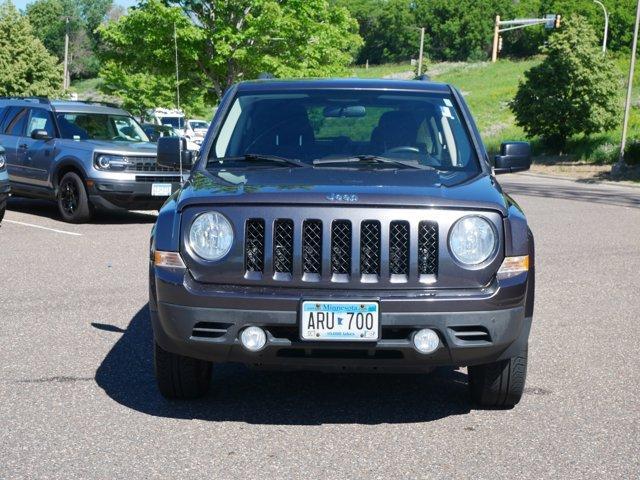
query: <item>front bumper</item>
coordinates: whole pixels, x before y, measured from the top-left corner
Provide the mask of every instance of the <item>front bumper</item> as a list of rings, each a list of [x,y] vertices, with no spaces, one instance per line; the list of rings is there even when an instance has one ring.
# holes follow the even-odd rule
[[[334,370],[384,370],[403,371],[426,370],[442,365],[463,366],[488,363],[511,357],[512,353],[527,342],[532,319],[525,316],[527,273],[482,290],[466,291],[416,291],[370,292],[250,287],[207,285],[196,282],[184,271],[152,267],[150,286],[150,310],[155,339],[164,350],[217,363],[236,362],[265,367]],[[360,343],[342,342],[314,342],[299,340],[298,311],[302,299],[323,300],[376,300],[380,302],[381,339],[375,342]],[[242,347],[238,339],[240,330],[249,325],[259,326],[267,330],[267,346],[258,353],[249,352]],[[431,328],[438,332],[441,341],[438,349],[430,355],[419,354],[412,346],[411,335],[419,328]],[[218,331],[204,335],[196,327],[204,327]],[[471,331],[485,333],[477,336],[464,335]]]
[[[152,196],[152,185],[155,183],[170,183],[172,194],[180,188],[179,176],[165,177],[160,176],[156,177],[141,177],[145,180],[135,181],[128,181],[97,179],[88,181],[88,190],[90,201],[95,205],[106,209],[121,208],[132,210],[158,210],[165,202],[168,196]]]

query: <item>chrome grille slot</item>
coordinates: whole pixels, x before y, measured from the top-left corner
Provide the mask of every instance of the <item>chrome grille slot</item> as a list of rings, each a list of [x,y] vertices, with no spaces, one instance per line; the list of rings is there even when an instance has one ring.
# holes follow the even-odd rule
[[[380,222],[371,220],[361,222],[360,237],[360,267],[361,279],[366,282],[377,281],[380,274],[381,260],[381,227]]]
[[[394,221],[390,223],[389,244],[389,270],[391,277],[391,281],[402,282],[406,282],[409,274],[410,248],[410,227],[408,222],[404,221]]]
[[[293,269],[293,252],[294,228],[293,221],[289,219],[279,219],[275,221],[273,239],[273,254],[274,272],[277,278],[279,274],[283,274],[281,280],[290,280]]]
[[[438,227],[437,223],[429,221],[420,221],[418,229],[418,271],[421,283],[433,283],[437,274],[438,266]]]
[[[309,281],[317,281],[320,279],[322,262],[322,222],[319,220],[304,220],[303,225],[302,250],[302,263],[303,279]]]
[[[351,253],[352,243],[352,224],[347,220],[337,220],[332,222],[331,235],[331,271],[333,275],[332,280],[338,282],[347,282],[351,273],[351,263],[352,257]]]
[[[257,279],[261,278],[264,267],[265,239],[265,223],[263,219],[250,219],[246,221],[245,232],[245,270],[248,278]]]

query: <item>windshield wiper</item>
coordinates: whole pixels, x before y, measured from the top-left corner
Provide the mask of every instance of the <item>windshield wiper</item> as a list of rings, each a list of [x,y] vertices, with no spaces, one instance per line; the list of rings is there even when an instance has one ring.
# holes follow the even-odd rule
[[[309,167],[309,165],[297,159],[282,157],[273,155],[269,155],[248,153],[240,156],[226,157],[211,159],[207,162],[207,166],[209,166],[218,163],[223,164],[226,162],[249,161],[264,161],[292,165],[299,167]]]
[[[375,155],[355,155],[357,156],[334,158],[323,158],[314,160],[312,165],[325,165],[349,163],[365,163],[369,162],[374,163],[390,164],[410,168],[422,170],[435,170],[435,167],[420,164],[416,162],[411,162]]]

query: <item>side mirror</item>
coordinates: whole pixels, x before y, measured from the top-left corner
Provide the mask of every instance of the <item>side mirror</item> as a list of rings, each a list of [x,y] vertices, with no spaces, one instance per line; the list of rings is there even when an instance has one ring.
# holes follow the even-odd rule
[[[528,170],[531,164],[531,148],[529,142],[506,142],[501,144],[501,150],[500,155],[495,155],[494,170],[495,174],[511,173]]]
[[[35,140],[42,140],[46,141],[52,139],[51,134],[50,136],[46,129],[34,129],[31,133],[31,138]]]
[[[160,166],[170,168],[180,168],[180,160],[182,157],[182,167],[186,170],[191,168],[193,163],[193,153],[186,148],[186,139],[178,137],[162,137],[158,139],[157,148],[157,164]]]

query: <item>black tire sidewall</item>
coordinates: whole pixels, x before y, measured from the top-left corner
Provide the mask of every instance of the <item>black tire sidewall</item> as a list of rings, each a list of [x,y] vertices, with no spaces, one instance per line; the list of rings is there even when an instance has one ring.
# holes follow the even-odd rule
[[[91,219],[92,214],[87,192],[84,183],[79,175],[74,172],[67,172],[62,178],[59,185],[59,191],[57,201],[59,211],[64,221],[72,223],[83,223]],[[61,192],[64,185],[69,182],[73,182],[77,188],[78,194],[78,205],[76,210],[73,214],[69,214],[62,206]]]

